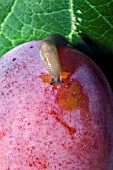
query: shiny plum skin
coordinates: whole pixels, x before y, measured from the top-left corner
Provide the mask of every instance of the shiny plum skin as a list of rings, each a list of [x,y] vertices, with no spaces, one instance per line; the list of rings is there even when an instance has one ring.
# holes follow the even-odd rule
[[[63,81],[63,85],[49,85],[50,78],[48,72],[43,64],[39,55],[39,48],[41,41],[33,41],[21,45],[6,53],[0,60],[0,170],[113,170],[113,136],[112,132],[113,126],[113,98],[111,89],[104,75],[94,62],[89,59],[86,55],[77,51],[77,50],[66,47],[60,47],[58,50],[61,64]]]

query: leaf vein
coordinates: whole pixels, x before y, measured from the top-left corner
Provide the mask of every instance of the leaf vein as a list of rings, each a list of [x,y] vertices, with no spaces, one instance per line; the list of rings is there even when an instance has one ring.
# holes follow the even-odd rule
[[[102,34],[100,35],[101,36],[96,39],[102,39],[100,38],[105,37],[106,34],[111,30],[113,29],[111,28],[107,30]]]
[[[95,7],[96,6],[93,6],[90,2],[86,0],[86,2],[90,7],[91,8],[100,16],[101,16],[102,20],[103,19],[112,29],[113,27],[107,19],[103,16],[101,14]]]
[[[17,0],[14,0],[13,4],[11,8],[10,12],[8,12],[8,13],[1,24],[1,35],[3,31],[2,31],[5,21],[7,21],[7,19],[11,14],[13,11],[14,6],[15,7]]]
[[[70,0],[69,2],[70,6],[70,10],[69,8],[70,13],[71,25],[71,30],[69,35],[68,36],[71,41],[72,39],[73,34],[75,34],[76,30],[76,25],[75,27],[76,19],[76,18],[74,14],[74,6],[73,8],[74,4],[73,6],[73,0]]]

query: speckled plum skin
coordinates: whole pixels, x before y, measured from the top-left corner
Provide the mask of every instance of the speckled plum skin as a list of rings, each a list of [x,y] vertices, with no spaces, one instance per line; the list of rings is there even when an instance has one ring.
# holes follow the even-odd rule
[[[49,82],[50,78],[48,72],[43,64],[39,55],[39,48],[41,41],[33,41],[21,45],[6,53],[0,60],[0,170],[113,170],[113,136],[112,132],[113,126],[113,98],[111,89],[105,77],[98,67],[85,55],[73,49],[66,47],[60,47],[58,50],[62,69],[63,85],[50,85]]]

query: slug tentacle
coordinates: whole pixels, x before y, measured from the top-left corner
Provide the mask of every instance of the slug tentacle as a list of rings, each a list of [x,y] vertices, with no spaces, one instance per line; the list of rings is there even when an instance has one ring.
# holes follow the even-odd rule
[[[40,55],[45,66],[50,74],[51,80],[50,85],[51,83],[51,85],[55,83],[62,84],[61,72],[61,68],[58,54],[57,48],[60,46],[67,46],[68,44],[68,40],[67,42],[66,38],[61,35],[57,34],[54,34],[49,36],[44,40],[43,41],[40,46],[39,53],[40,51]]]

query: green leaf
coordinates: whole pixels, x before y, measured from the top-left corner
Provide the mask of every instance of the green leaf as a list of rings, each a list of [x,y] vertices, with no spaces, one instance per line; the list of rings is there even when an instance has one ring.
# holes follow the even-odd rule
[[[113,44],[113,1],[99,0],[101,1],[93,0],[44,0],[1,0],[0,3],[0,56],[1,56],[10,49],[22,43],[34,40],[42,39],[51,34],[55,33],[59,33],[67,37],[71,41],[76,43],[76,41],[80,41],[80,36],[84,36],[90,38],[95,44],[103,49],[113,52]]]
[[[72,26],[71,5],[69,0],[29,0],[31,1],[25,0],[1,0],[0,3],[0,25],[1,23],[0,30],[0,55],[4,54],[5,52],[21,43],[33,40],[42,39],[46,37],[48,35],[54,33],[59,33],[71,38],[74,32],[75,35],[75,30],[73,30]]]
[[[89,38],[93,40],[94,43],[102,49],[110,51],[113,53],[113,1],[111,0],[83,0],[76,0],[74,14],[76,17],[76,23],[78,32],[82,35],[82,34]]]

